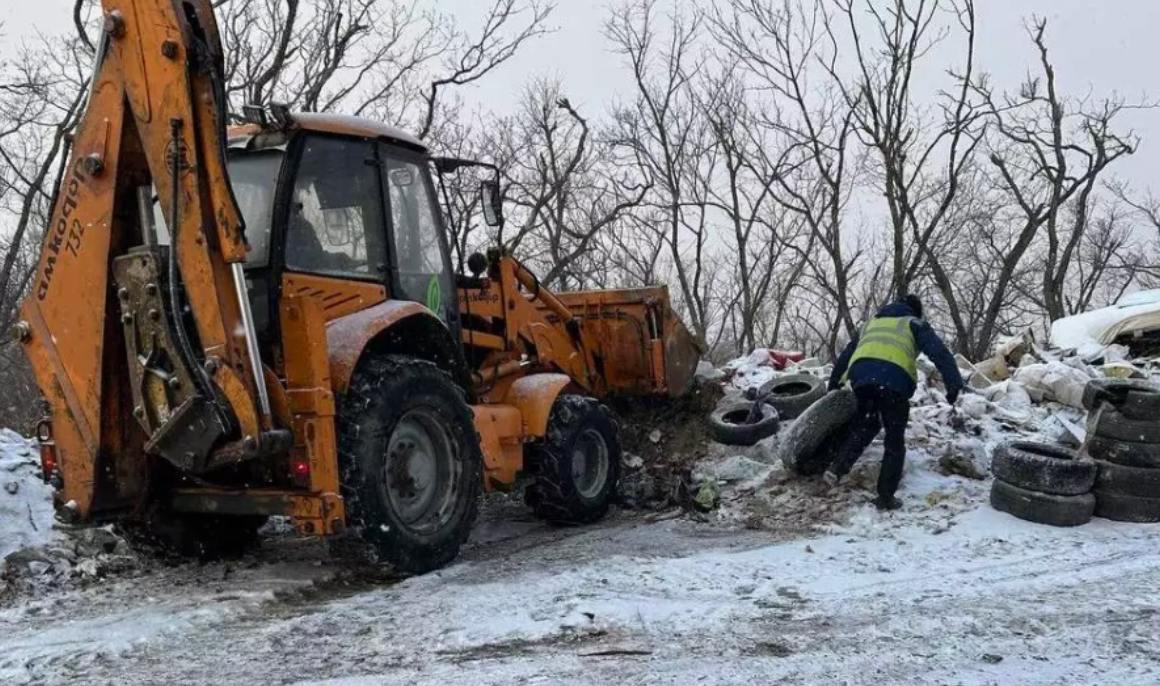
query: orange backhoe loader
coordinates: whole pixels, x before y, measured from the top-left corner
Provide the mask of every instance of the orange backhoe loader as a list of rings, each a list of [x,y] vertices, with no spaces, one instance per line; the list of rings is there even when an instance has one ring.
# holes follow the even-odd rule
[[[513,257],[497,249],[470,259],[471,275],[453,274],[433,173],[452,173],[469,161],[432,158],[421,141],[397,129],[353,117],[289,113],[284,107],[246,108],[247,124],[226,130],[222,51],[210,0],[103,0],[104,24],[87,110],[77,131],[42,249],[39,268],[15,329],[33,366],[49,412],[38,429],[44,475],[56,487],[60,513],[78,522],[133,518],[194,549],[245,544],[269,515],[287,515],[304,534],[360,534],[379,559],[411,573],[431,569],[452,560],[474,521],[479,490],[507,488],[528,473],[527,499],[536,513],[554,522],[590,522],[602,516],[615,492],[620,457],[615,423],[598,399],[611,395],[678,395],[689,386],[700,350],[673,312],[665,288],[553,294]],[[503,222],[495,181],[482,187],[489,223]]]

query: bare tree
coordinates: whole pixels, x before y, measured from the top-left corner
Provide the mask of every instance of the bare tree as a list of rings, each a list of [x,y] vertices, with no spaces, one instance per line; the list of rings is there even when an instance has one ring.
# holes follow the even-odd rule
[[[831,72],[855,114],[856,130],[861,141],[875,153],[876,170],[890,218],[892,245],[892,291],[899,294],[911,289],[934,245],[941,243],[939,231],[960,187],[959,178],[984,136],[986,111],[970,100],[975,58],[975,10],[973,0],[892,0],[882,3],[859,0],[834,0],[839,15],[845,22],[857,65],[856,76],[846,81],[836,72]],[[935,115],[916,104],[914,78],[916,67],[933,46],[948,37],[951,31],[935,23],[946,8],[964,35],[963,63],[959,70],[950,72],[956,87],[942,93]],[[839,44],[836,23],[827,19],[827,30],[835,47]],[[868,17],[872,28],[868,35],[861,27],[860,16]]]
[[[225,73],[232,111],[239,112],[242,104],[280,102],[300,111],[341,111],[402,126],[413,126],[424,139],[436,129],[444,90],[478,81],[512,58],[526,42],[546,32],[552,5],[533,0],[495,0],[488,6],[479,35],[468,35],[451,18],[400,0],[320,0],[306,4],[297,0],[226,0],[218,5],[219,23],[229,58]]]
[[[11,223],[11,231],[4,237],[3,262],[0,268],[0,329],[6,330],[12,323],[20,297],[35,267],[35,249],[51,208],[56,179],[67,156],[67,140],[77,122],[84,103],[87,65],[92,57],[81,39],[63,40],[44,39],[41,43],[23,48],[15,59],[0,65],[0,202]]]
[[[838,48],[826,41],[826,16],[819,2],[784,0],[735,0],[709,16],[714,37],[769,99],[756,108],[755,127],[765,130],[761,144],[754,147],[763,167],[770,170],[772,200],[801,220],[809,233],[808,248],[788,242],[814,281],[814,288],[835,303],[825,334],[826,347],[832,354],[843,331],[851,336],[857,328],[851,292],[862,252],[844,229],[845,209],[854,185],[854,167],[850,145],[854,131],[857,101],[847,99],[833,77],[837,72]]]
[[[664,238],[669,253],[670,265],[679,286],[679,296],[695,334],[706,342],[716,313],[710,310],[711,292],[706,264],[709,236],[705,180],[712,178],[715,163],[707,127],[695,103],[694,81],[703,64],[694,53],[702,20],[676,12],[662,32],[657,28],[656,0],[640,0],[615,7],[604,29],[616,52],[624,56],[630,66],[635,90],[633,99],[615,107],[611,134],[614,147],[640,168],[642,177],[652,180],[653,190],[646,202],[655,204],[658,219],[662,215],[665,227]]]
[[[507,148],[500,154],[508,161],[504,168],[507,198],[518,215],[504,245],[509,249],[520,252],[538,263],[543,281],[560,288],[580,287],[593,282],[593,261],[600,236],[618,225],[629,210],[640,204],[650,189],[648,181],[642,181],[613,164],[606,142],[595,137],[588,121],[562,93],[558,83],[541,79],[532,82],[526,90],[519,114],[509,122],[515,128],[504,138]]]

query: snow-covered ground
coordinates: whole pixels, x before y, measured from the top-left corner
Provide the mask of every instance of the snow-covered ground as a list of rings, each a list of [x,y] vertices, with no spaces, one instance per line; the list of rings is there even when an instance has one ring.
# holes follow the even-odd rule
[[[334,683],[338,684],[623,683],[962,683],[967,684],[1158,683],[1160,672],[1160,526],[1117,524],[1100,520],[1072,530],[1029,524],[981,506],[949,516],[947,528],[925,526],[935,505],[909,499],[905,511],[883,515],[858,502],[864,494],[853,493],[846,521],[827,535],[788,539],[775,533],[623,514],[595,527],[556,531],[529,520],[514,504],[492,504],[463,558],[441,572],[392,584],[341,575],[315,542],[284,538],[269,539],[262,554],[239,564],[180,565],[20,602],[0,611],[0,683]]]
[[[31,442],[9,429],[0,429],[0,575],[4,570],[4,559],[10,554],[25,547],[42,547],[52,543],[56,535],[52,528],[53,517],[52,494],[51,487],[41,481],[39,456]]]
[[[987,507],[989,452],[998,441],[1017,436],[1050,440],[1082,424],[1083,411],[1063,404],[1069,371],[1023,365],[1022,380],[996,384],[950,408],[936,388],[924,385],[915,397],[900,512],[879,513],[869,505],[882,448],[875,446],[836,490],[793,476],[773,460],[776,438],[745,450],[714,445],[693,478],[720,483],[720,506],[709,514],[620,512],[592,527],[556,530],[533,520],[515,498],[489,497],[469,545],[456,563],[436,573],[393,583],[331,560],[322,544],[272,527],[259,551],[238,562],[166,564],[124,551],[119,538],[54,530],[29,447],[14,435],[0,433],[0,477],[8,470],[21,485],[0,499],[3,545],[24,566],[0,599],[0,683],[602,684],[831,683],[858,684],[1160,684],[1160,525],[1119,524],[1099,519],[1072,530],[1027,523]],[[773,376],[762,364],[736,363],[733,387],[756,385]]]

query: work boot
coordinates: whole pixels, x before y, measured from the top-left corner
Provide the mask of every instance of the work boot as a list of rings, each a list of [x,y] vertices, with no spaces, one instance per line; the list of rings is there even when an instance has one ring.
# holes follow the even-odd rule
[[[900,509],[902,505],[901,501],[892,495],[888,496],[879,495],[874,499],[873,503],[878,510],[883,511],[891,511]]]

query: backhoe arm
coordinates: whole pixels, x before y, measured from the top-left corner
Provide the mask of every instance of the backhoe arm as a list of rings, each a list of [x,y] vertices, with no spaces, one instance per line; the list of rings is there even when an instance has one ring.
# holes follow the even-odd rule
[[[221,45],[209,0],[103,0],[104,28],[87,108],[78,130],[42,247],[38,274],[22,308],[21,336],[48,404],[65,500],[87,516],[102,482],[113,482],[111,500],[130,500],[144,488],[141,465],[129,464],[143,452],[162,456],[183,469],[196,471],[212,450],[231,440],[254,450],[272,426],[241,267],[247,253],[241,219],[226,172]],[[169,249],[155,245],[151,199],[160,207],[170,238]]]

